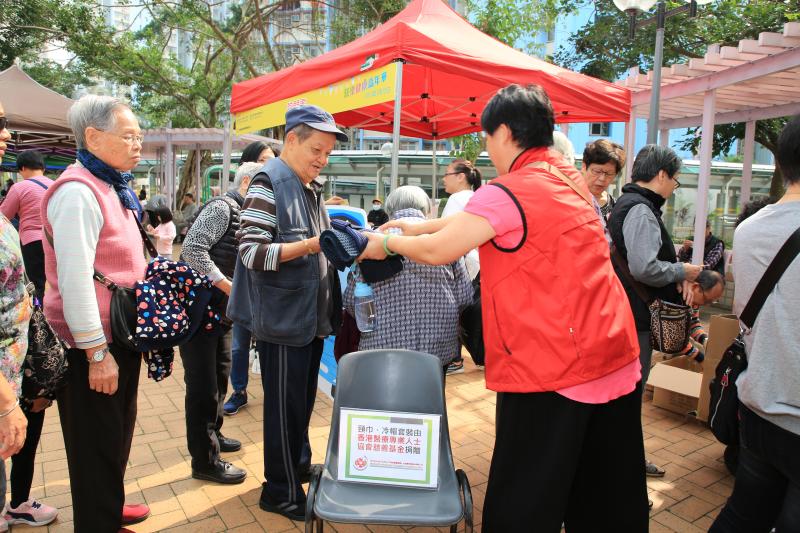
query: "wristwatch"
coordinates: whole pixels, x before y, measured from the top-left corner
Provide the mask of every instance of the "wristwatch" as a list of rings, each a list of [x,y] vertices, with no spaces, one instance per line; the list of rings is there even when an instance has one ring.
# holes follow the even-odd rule
[[[104,347],[93,352],[91,358],[87,360],[90,363],[97,363],[102,362],[105,358],[109,351],[107,347]]]

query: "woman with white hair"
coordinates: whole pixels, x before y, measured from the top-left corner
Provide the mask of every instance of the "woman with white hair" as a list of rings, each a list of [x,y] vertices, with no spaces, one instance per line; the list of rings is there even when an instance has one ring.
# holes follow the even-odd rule
[[[229,484],[242,483],[247,475],[245,471],[220,458],[220,452],[236,452],[242,447],[240,441],[222,436],[223,408],[231,366],[231,322],[225,319],[221,331],[210,334],[201,331],[181,347],[180,353],[183,361],[186,390],[185,402],[188,449],[192,458],[191,465],[193,478]],[[188,229],[180,258],[200,273],[206,275],[218,290],[225,294],[216,310],[224,316],[237,258],[238,242],[237,233],[240,227],[241,208],[252,177],[264,166],[256,161],[240,164],[232,189],[225,194],[211,199],[199,210],[195,219]]]
[[[444,374],[449,364],[458,355],[458,320],[460,311],[472,300],[472,287],[462,257],[452,263],[439,266],[424,265],[404,258],[402,271],[389,279],[371,284],[376,304],[376,323],[373,331],[361,333],[359,349],[408,349],[432,354],[439,357]],[[398,188],[387,197],[385,207],[391,220],[402,220],[409,223],[425,222],[430,208],[430,202],[426,193],[418,186],[404,186]],[[355,317],[354,302],[355,283],[364,281],[359,270],[349,278],[344,297],[344,307]]]
[[[67,453],[75,530],[102,533],[117,533],[123,525],[143,520],[150,513],[146,505],[125,506],[124,478],[136,417],[141,355],[115,344],[111,327],[111,290],[92,278],[95,269],[119,286],[130,287],[144,276],[146,267],[137,220],[142,214],[136,193],[129,186],[131,173],[141,158],[142,134],[137,119],[127,104],[113,97],[86,95],[73,104],[67,117],[77,144],[77,162],[69,166],[49,188],[42,201],[45,271],[48,284],[44,299],[44,311],[50,325],[72,348],[66,353],[70,369],[66,386],[58,392],[58,406]]]

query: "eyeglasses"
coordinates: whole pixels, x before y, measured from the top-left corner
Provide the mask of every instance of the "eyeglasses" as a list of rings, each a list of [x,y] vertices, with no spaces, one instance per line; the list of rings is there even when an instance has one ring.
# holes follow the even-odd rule
[[[454,175],[462,174],[464,172],[446,172],[448,173],[444,173],[443,176]]]
[[[612,179],[617,176],[618,172],[606,172],[601,170],[597,168],[590,168],[589,171],[593,176],[597,178],[606,177]]]
[[[676,177],[673,176],[669,176],[669,179],[673,180],[675,183],[675,189],[676,189],[680,188],[681,184]]]
[[[111,132],[104,130],[97,130],[99,131],[103,131],[121,139],[128,145],[133,145],[134,143],[143,144],[144,138],[141,134],[137,135],[129,134],[121,135]]]
[[[123,135],[111,134],[118,137],[123,140],[126,144],[133,145],[134,143],[143,144],[144,137],[141,135],[130,135],[132,134]]]
[[[8,123],[8,119],[6,116],[2,116],[1,118],[0,116],[0,131],[7,129]]]

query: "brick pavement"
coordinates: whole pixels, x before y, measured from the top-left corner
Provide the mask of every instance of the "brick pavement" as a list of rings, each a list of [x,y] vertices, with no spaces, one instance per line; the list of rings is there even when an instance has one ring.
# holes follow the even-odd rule
[[[153,515],[146,521],[131,528],[138,533],[159,531],[200,533],[221,531],[260,532],[303,531],[303,525],[258,509],[260,484],[263,480],[261,395],[259,378],[252,375],[249,388],[250,404],[238,414],[225,420],[224,434],[243,441],[243,450],[225,458],[249,470],[248,478],[243,485],[223,486],[191,479],[189,458],[185,443],[184,388],[180,363],[177,358],[174,375],[160,384],[141,376],[139,414],[126,479],[126,494],[129,502],[147,502]],[[648,479],[650,495],[655,504],[651,514],[650,531],[654,533],[706,531],[731,491],[733,481],[721,460],[723,448],[704,426],[695,421],[654,407],[647,400],[642,411],[648,457],[668,470],[664,479]],[[457,467],[467,471],[475,502],[475,523],[479,525],[493,444],[495,394],[484,389],[483,372],[473,366],[467,357],[465,373],[447,377],[447,399],[452,445]],[[64,447],[56,408],[50,408],[47,414],[34,477],[32,496],[60,508],[60,518],[48,528],[52,533],[72,531],[72,512]],[[321,462],[325,452],[333,402],[320,393],[311,422],[310,435],[315,462]],[[341,532],[381,532],[404,531],[397,527],[369,527],[332,524],[326,530]],[[597,479],[598,490],[607,490],[610,480]],[[14,526],[14,532],[27,531],[27,526]],[[438,531],[434,528],[413,528],[414,531]]]

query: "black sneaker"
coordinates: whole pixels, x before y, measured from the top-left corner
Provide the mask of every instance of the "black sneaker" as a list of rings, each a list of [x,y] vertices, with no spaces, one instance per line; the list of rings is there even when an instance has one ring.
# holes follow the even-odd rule
[[[263,489],[259,501],[259,506],[262,510],[279,514],[296,521],[305,521],[305,502],[301,504],[285,502],[282,503],[274,501]]]

